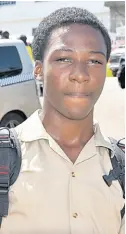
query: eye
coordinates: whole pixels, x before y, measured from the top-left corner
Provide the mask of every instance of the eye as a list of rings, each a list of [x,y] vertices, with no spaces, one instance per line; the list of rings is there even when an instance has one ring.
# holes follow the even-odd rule
[[[72,63],[72,59],[65,57],[63,58],[57,58],[56,60],[57,62],[66,63]]]
[[[88,64],[102,64],[100,65],[104,64],[100,61],[96,60],[90,60],[89,59]]]

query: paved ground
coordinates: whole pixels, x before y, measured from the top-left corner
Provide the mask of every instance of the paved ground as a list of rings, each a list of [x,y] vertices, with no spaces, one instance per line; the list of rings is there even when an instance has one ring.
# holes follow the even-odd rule
[[[95,118],[99,123],[101,127],[102,132],[107,136],[115,137],[117,139],[123,138],[125,134],[124,115],[124,101],[125,103],[124,96],[125,96],[124,93],[125,91],[121,89],[118,83],[117,78],[113,77],[111,78],[107,78],[106,80],[104,89],[95,107]],[[42,102],[42,97],[41,100]]]
[[[125,106],[124,108],[125,100],[125,90],[122,90],[118,84],[117,78],[113,77],[114,78],[107,78],[103,92],[96,105],[95,110],[95,117],[98,121],[100,123],[101,129],[107,136],[111,136],[117,138],[124,137],[125,135],[125,125],[124,121],[125,117]]]

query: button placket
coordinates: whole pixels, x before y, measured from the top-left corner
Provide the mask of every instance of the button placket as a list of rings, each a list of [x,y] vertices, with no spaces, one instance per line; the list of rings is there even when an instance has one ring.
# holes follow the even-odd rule
[[[78,214],[76,212],[72,214],[73,218],[77,218],[78,216]],[[76,176],[74,171],[72,171],[71,174],[74,179]]]

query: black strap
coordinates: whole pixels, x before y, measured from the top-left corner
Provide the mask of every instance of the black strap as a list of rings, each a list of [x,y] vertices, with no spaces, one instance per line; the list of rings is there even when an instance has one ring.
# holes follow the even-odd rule
[[[123,148],[124,150],[124,145],[120,147],[119,146],[118,142],[115,139],[111,138],[110,139],[113,149],[113,151],[109,150],[109,154],[113,169],[111,170],[110,171],[108,175],[104,175],[103,178],[107,185],[110,186],[111,186],[113,180],[118,180],[121,186],[123,193],[123,198],[125,198],[125,154]],[[121,211],[121,218],[123,218],[125,211],[125,205]]]
[[[110,139],[111,143],[114,150],[114,157],[111,157],[110,155],[111,162],[114,170],[112,171],[115,171],[116,175],[117,178],[120,184],[123,191],[123,196],[125,199],[125,150],[124,152],[125,145],[120,144],[120,141],[116,141],[115,139],[111,138]]]
[[[10,129],[10,132],[11,138],[13,142],[14,146],[16,150],[15,158],[14,159],[14,163],[11,158],[12,157],[9,157],[11,165],[12,165],[10,177],[10,185],[15,184],[13,183],[17,180],[20,170],[22,161],[22,157],[20,143],[18,139],[17,133],[16,133],[15,129]]]
[[[1,227],[2,217],[6,217],[8,214],[9,201],[9,197],[8,192],[9,194],[9,188],[16,180],[20,171],[21,163],[21,153],[20,144],[18,141],[15,130],[10,130],[7,128],[0,128],[0,225]]]

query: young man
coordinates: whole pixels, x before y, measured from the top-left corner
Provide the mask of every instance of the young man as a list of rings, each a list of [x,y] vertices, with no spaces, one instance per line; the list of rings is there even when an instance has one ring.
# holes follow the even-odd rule
[[[109,58],[111,47],[111,42],[108,34],[105,28],[92,14],[85,10],[77,8],[64,8],[58,10],[50,15],[41,22],[36,33],[33,44],[33,52],[36,62],[34,71],[35,77],[43,80],[44,86],[43,94],[44,98],[42,110],[36,111],[33,115],[17,128],[18,137],[21,143],[22,155],[22,166],[21,171],[17,180],[10,190],[10,199],[9,214],[7,218],[3,218],[0,234],[8,234],[12,233],[21,234],[31,233],[36,234],[104,234],[124,234],[124,218],[122,221],[120,213],[124,205],[124,201],[121,187],[118,181],[115,180],[109,188],[103,179],[103,175],[107,175],[112,168],[112,166],[109,155],[109,150],[113,150],[109,140],[102,135],[99,125],[93,121],[93,116],[94,106],[98,99],[102,91],[104,85],[106,74],[106,64]]]

